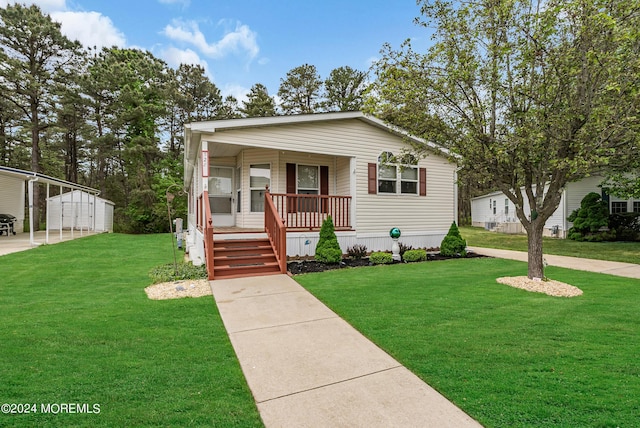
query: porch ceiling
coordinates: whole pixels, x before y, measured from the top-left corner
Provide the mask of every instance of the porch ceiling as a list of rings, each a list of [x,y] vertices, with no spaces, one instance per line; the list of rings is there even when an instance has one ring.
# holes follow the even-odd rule
[[[249,146],[221,143],[215,143],[209,145],[209,157],[234,157],[238,155],[243,149],[249,148]]]

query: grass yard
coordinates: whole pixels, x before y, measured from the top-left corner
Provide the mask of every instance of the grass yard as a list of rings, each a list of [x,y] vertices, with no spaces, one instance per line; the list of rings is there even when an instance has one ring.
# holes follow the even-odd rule
[[[1,326],[0,335],[0,403],[36,404],[37,413],[17,415],[0,414],[0,426],[103,426],[161,426],[260,427],[262,423],[214,303],[211,297],[162,301],[148,301],[143,289],[151,282],[147,275],[151,267],[173,261],[169,235],[136,236],[115,234],[103,234],[0,257]],[[99,414],[41,413],[41,405],[56,404],[64,403],[99,404]]]
[[[636,280],[551,267],[547,271],[551,278],[577,286],[585,292],[583,296],[572,298],[551,297],[496,284],[495,277],[526,275],[526,263],[497,259],[461,259],[456,260],[350,269],[297,276],[296,280],[365,335],[486,427],[638,427],[640,409],[640,280]]]
[[[561,239],[547,237],[543,239],[543,252],[549,254],[615,261],[640,264],[640,242],[580,242],[567,239]],[[522,234],[508,234],[491,232],[479,227],[459,227],[461,234],[469,246],[483,247],[521,251],[527,251],[527,236]]]

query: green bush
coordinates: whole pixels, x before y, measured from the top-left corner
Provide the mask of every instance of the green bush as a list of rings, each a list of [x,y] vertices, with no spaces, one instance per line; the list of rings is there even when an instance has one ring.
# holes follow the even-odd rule
[[[609,219],[609,227],[616,232],[616,240],[623,241],[633,241],[640,240],[640,213],[634,212],[628,212],[624,213],[620,213],[612,214]]]
[[[326,220],[323,223],[320,232],[319,241],[316,247],[315,256],[316,261],[324,263],[339,263],[342,258],[342,252],[335,234],[333,222],[331,216],[328,216]]]
[[[376,265],[381,264],[389,264],[393,263],[393,258],[392,254],[384,252],[375,252],[370,255],[369,259],[371,263]]]
[[[466,256],[466,242],[460,234],[455,222],[453,222],[447,234],[443,240],[440,246],[440,254],[446,257]]]
[[[208,277],[205,265],[195,266],[191,263],[178,263],[175,267],[173,263],[170,263],[154,267],[149,273],[149,277],[153,280],[153,284],[180,280],[195,279],[206,279]]]
[[[413,250],[408,250],[404,253],[403,258],[404,261],[409,262],[413,262],[424,261],[427,259],[427,255],[426,250],[422,249],[411,249]]]
[[[615,232],[605,230],[609,225],[609,219],[608,204],[601,200],[599,193],[591,192],[582,199],[580,208],[573,211],[567,219],[573,223],[573,227],[568,230],[568,238],[577,241],[585,241],[598,242],[615,238]]]

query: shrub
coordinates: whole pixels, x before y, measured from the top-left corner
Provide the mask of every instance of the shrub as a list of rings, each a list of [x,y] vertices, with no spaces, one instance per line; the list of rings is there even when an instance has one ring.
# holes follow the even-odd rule
[[[634,241],[640,239],[640,213],[634,212],[630,212],[626,213],[618,213],[610,215],[609,223],[609,227],[616,232],[616,239],[622,241]]]
[[[375,252],[370,255],[369,259],[372,264],[389,264],[393,263],[393,258],[392,254],[384,252]]]
[[[447,257],[462,256],[466,256],[466,242],[461,236],[455,222],[453,222],[447,234],[443,240],[440,246],[440,254]]]
[[[347,249],[347,255],[351,258],[357,260],[359,260],[365,257],[367,252],[367,247],[364,245],[357,244]]]
[[[208,277],[205,265],[195,266],[191,263],[179,263],[176,265],[170,263],[154,267],[149,273],[149,276],[152,280],[154,284],[164,282],[168,282],[180,280],[197,279],[205,279]]]
[[[319,241],[316,247],[315,256],[315,260],[324,263],[339,263],[342,258],[342,252],[335,234],[333,222],[331,216],[328,216],[321,226]]]
[[[412,249],[406,251],[403,256],[403,260],[407,262],[413,262],[424,261],[427,259],[427,255],[426,250],[422,249]]]
[[[601,230],[609,227],[609,217],[608,206],[606,202],[602,201],[600,195],[592,191],[582,199],[580,208],[573,211],[567,219],[573,223],[573,227],[568,230],[568,238],[577,241],[601,241],[611,239],[612,232],[605,230]],[[612,236],[615,237],[615,231]]]
[[[405,252],[413,249],[414,248],[410,245],[406,245],[400,242],[398,243],[399,247],[399,253],[401,257],[403,256]]]

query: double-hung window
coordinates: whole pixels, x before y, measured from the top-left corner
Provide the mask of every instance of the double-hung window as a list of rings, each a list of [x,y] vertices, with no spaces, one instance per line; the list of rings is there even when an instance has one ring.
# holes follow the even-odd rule
[[[390,193],[394,194],[397,193],[397,168],[394,162],[394,155],[390,152],[383,152],[378,158],[378,193]]]
[[[627,211],[627,202],[625,201],[614,201],[612,202],[611,203],[611,212],[612,214],[619,213],[626,213]]]
[[[401,185],[400,190],[402,194],[418,194],[418,173],[417,160],[414,156],[409,154],[403,157],[399,165]]]
[[[378,193],[397,194],[397,193],[406,194],[418,194],[418,188],[419,180],[417,162],[414,156],[410,155],[405,156],[401,159],[397,159],[392,152],[383,152],[378,158]]]
[[[320,191],[319,166],[299,165],[297,167],[297,194],[319,195]],[[309,212],[313,212],[317,211],[317,198],[298,198],[298,211]]]

